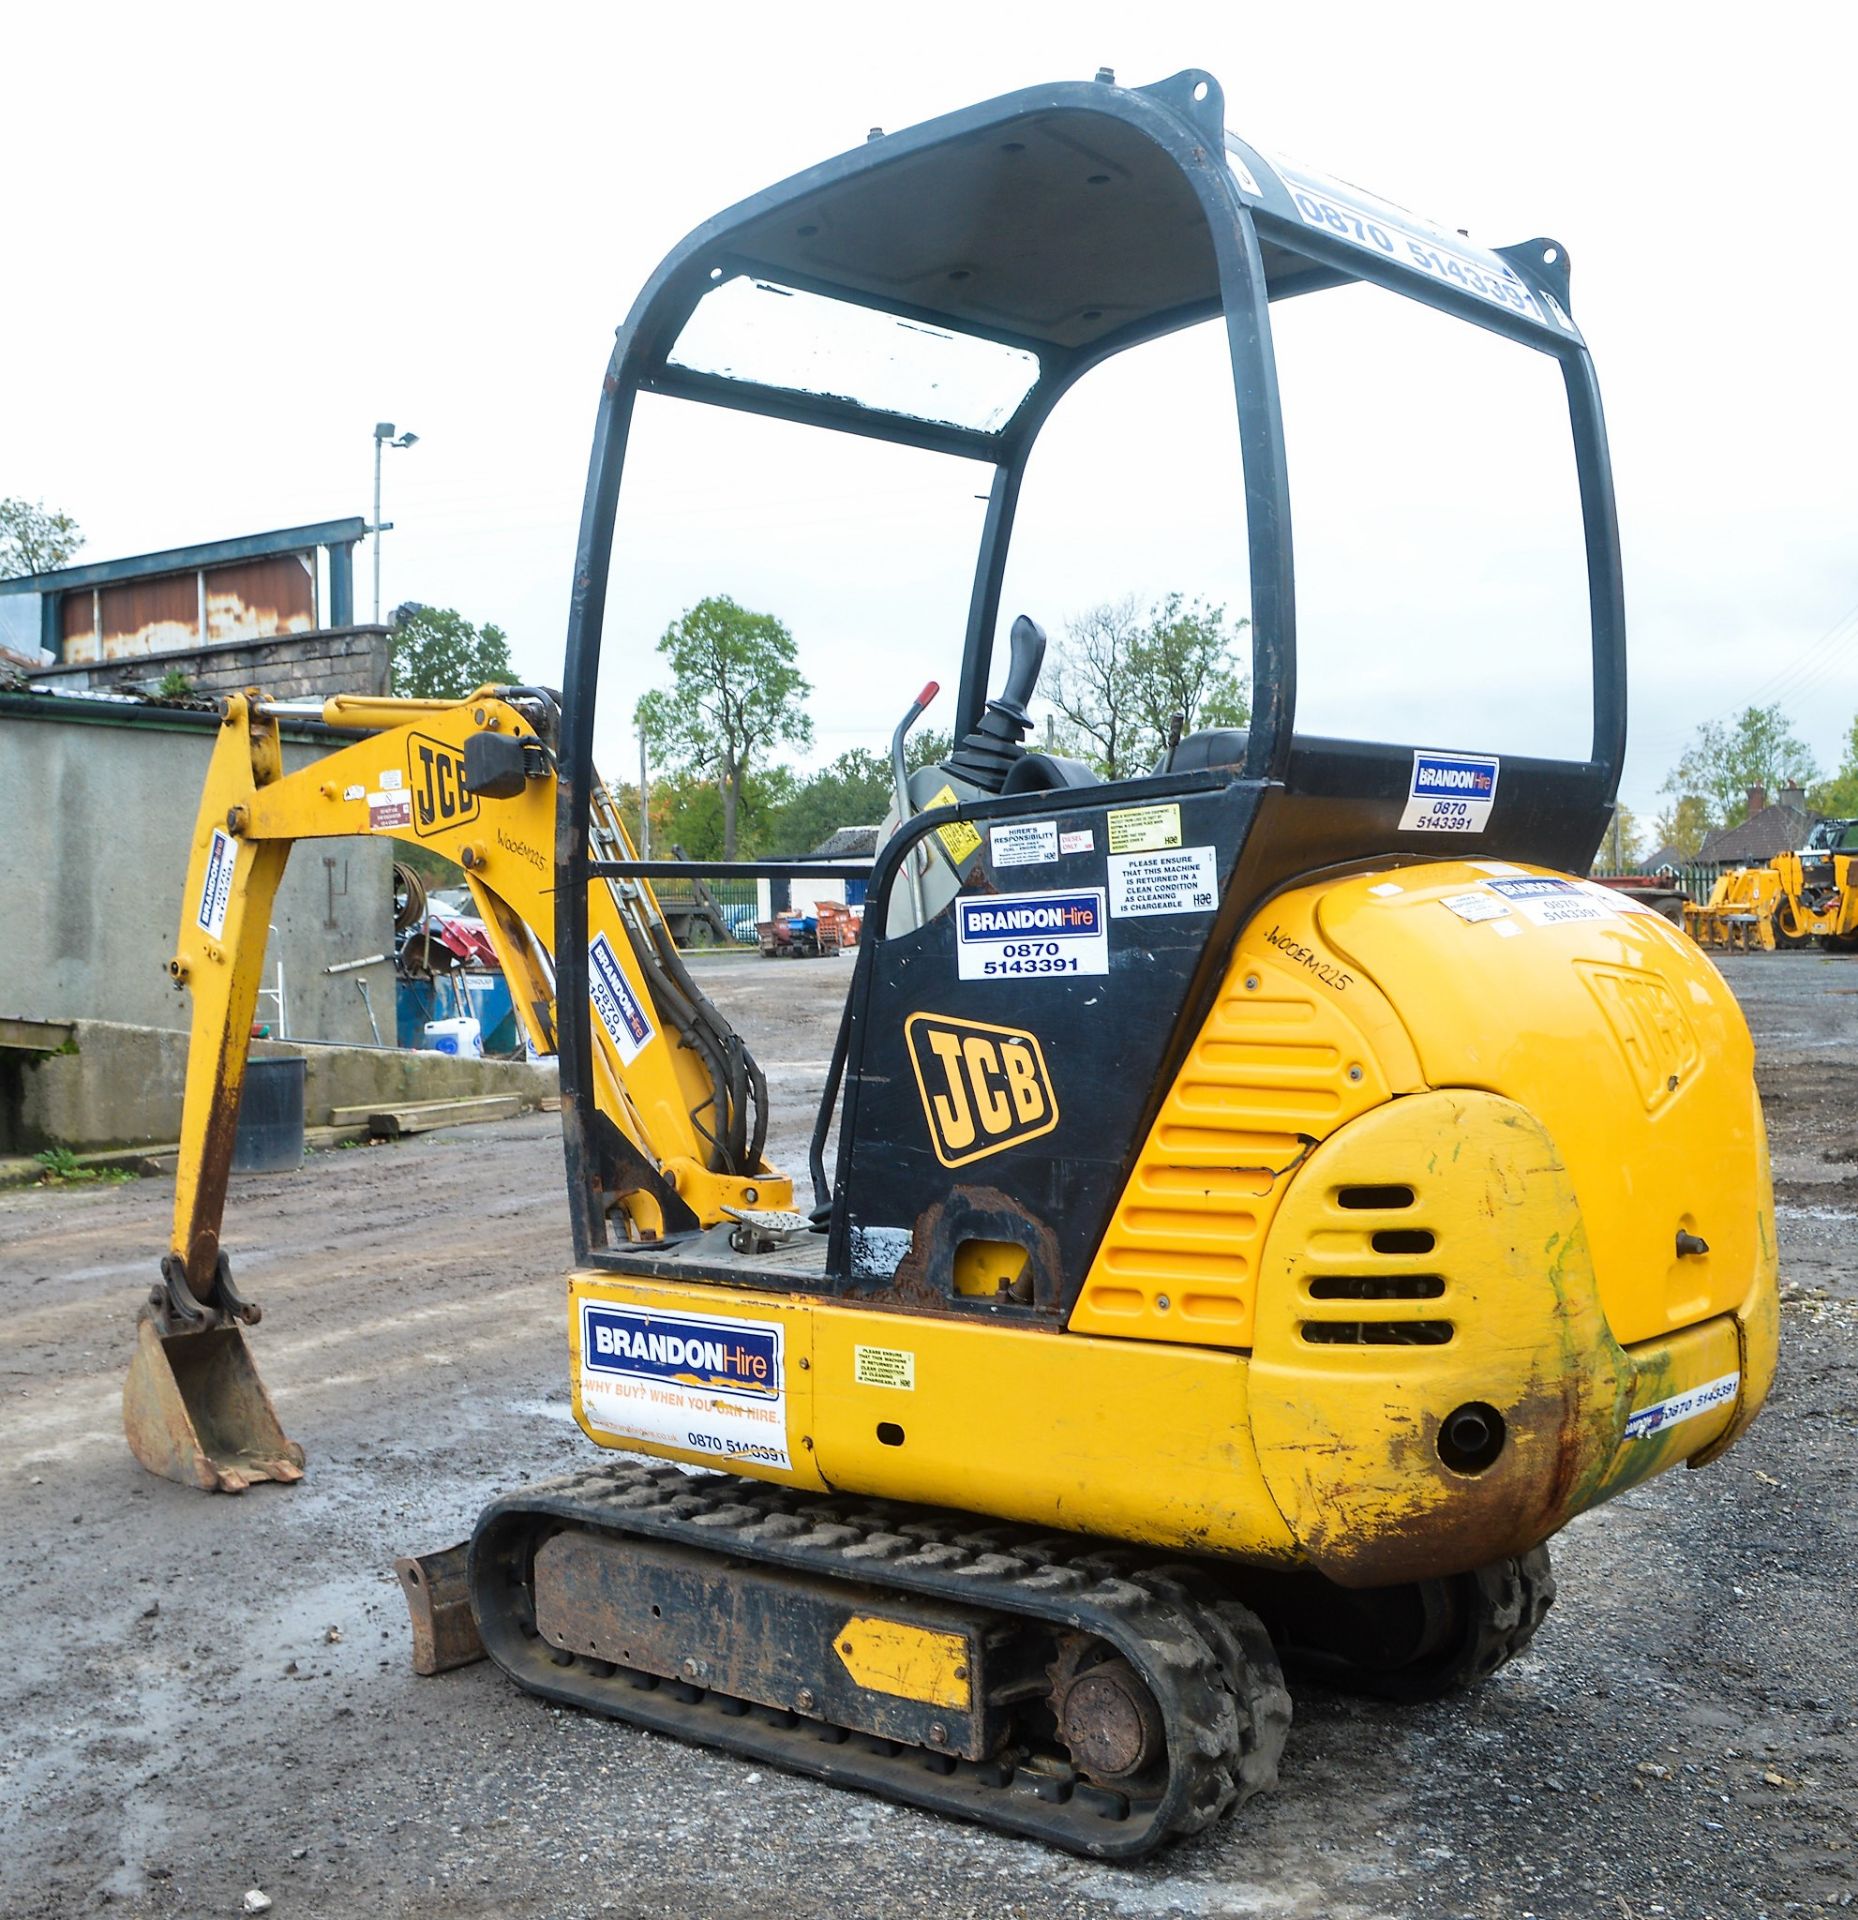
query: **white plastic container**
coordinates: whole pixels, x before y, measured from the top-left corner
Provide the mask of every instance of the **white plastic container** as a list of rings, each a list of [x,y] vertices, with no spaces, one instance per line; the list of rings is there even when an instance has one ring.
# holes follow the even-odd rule
[[[426,1022],[423,1029],[424,1048],[455,1056],[473,1058],[483,1058],[481,1024],[476,1018],[456,1017]]]

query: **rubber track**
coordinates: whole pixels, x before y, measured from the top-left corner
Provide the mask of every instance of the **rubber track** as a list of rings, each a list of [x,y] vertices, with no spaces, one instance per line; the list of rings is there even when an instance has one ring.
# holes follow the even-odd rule
[[[1214,1590],[1198,1570],[1093,1541],[940,1510],[849,1496],[821,1496],[725,1476],[693,1477],[668,1464],[623,1461],[524,1488],[485,1509],[471,1543],[469,1585],[481,1635],[489,1656],[525,1690],[676,1736],[1104,1859],[1129,1859],[1206,1828],[1255,1793],[1273,1785],[1291,1708],[1268,1637],[1254,1614]],[[965,1604],[1101,1636],[1134,1665],[1160,1704],[1170,1760],[1162,1787],[1139,1800],[1091,1785],[1062,1763],[969,1762],[559,1651],[537,1636],[527,1579],[536,1543],[566,1525],[612,1536],[679,1542],[724,1556]]]

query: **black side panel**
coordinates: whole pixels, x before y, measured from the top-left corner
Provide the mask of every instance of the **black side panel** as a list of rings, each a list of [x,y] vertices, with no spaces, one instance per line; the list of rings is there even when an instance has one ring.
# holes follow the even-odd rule
[[[926,926],[865,956],[842,1126],[829,1266],[842,1292],[904,1307],[986,1312],[1057,1325],[1069,1310],[1174,1064],[1228,958],[1242,919],[1233,877],[1260,802],[1255,783],[1114,803],[1115,786],[1052,797],[1052,811],[994,820],[975,808],[983,846],[962,896]],[[960,1245],[977,1240],[1025,1250],[998,1261],[999,1277],[1018,1281],[1004,1296],[956,1294],[953,1274]],[[1055,936],[1007,934],[985,924],[988,911],[1059,919]],[[1062,835],[1080,850],[1047,859],[1011,859]],[[1122,873],[1112,876],[1111,845],[1151,843]],[[966,972],[956,918],[967,914]],[[882,926],[882,902],[873,903],[866,925]],[[1195,874],[1213,879],[1201,906]]]

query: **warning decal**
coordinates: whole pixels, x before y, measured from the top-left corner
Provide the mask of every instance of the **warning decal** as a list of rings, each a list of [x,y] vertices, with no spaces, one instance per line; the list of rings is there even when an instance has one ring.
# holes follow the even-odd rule
[[[1111,916],[1128,917],[1173,913],[1211,911],[1218,903],[1218,885],[1213,846],[1111,856],[1109,863],[1109,904]]]

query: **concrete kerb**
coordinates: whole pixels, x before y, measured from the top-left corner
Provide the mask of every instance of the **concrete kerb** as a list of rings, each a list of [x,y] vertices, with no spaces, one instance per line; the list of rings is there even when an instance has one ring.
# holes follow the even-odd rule
[[[188,1042],[185,1032],[82,1019],[75,1023],[75,1050],[46,1056],[10,1055],[0,1061],[0,1153],[25,1157],[32,1179],[41,1171],[30,1157],[41,1149],[64,1146],[84,1163],[133,1162],[172,1149],[179,1135]],[[471,1060],[425,1051],[254,1040],[253,1058],[302,1057],[306,1060],[305,1118],[309,1129],[325,1130],[335,1108],[387,1107],[489,1094],[515,1094],[530,1108],[559,1092],[553,1062]]]

